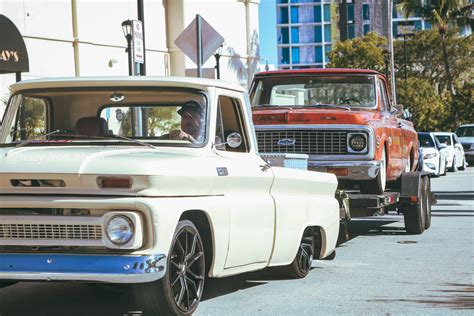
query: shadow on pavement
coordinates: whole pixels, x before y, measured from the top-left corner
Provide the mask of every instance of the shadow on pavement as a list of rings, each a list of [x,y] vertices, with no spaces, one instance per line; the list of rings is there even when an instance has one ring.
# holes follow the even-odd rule
[[[406,232],[404,227],[394,226],[386,226],[393,223],[398,223],[400,220],[387,219],[383,220],[379,219],[366,219],[368,220],[361,219],[357,219],[346,222],[341,222],[340,227],[338,239],[337,247],[339,247],[343,244],[359,236],[367,236],[390,235],[410,235]]]
[[[468,200],[474,200],[474,191],[459,191],[455,192],[451,191],[435,191],[436,198],[439,200],[459,200],[463,201]]]
[[[409,302],[429,305],[434,308],[447,308],[455,310],[470,310],[474,309],[474,286],[471,284],[457,284],[449,283],[444,285],[449,289],[437,290],[433,290],[433,291],[441,294],[427,297],[416,297],[412,299],[381,299],[369,300],[367,301],[390,303]]]
[[[72,316],[81,315],[99,316],[110,315],[141,315],[141,313],[136,313],[130,312],[136,310],[132,297],[125,292],[109,287],[105,287],[76,283],[19,283],[12,286],[0,289],[0,316],[39,316],[62,315]]]

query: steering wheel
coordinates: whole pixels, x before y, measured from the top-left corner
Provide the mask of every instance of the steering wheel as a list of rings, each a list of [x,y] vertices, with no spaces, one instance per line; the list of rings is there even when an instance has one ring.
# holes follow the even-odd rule
[[[353,98],[348,98],[340,97],[339,100],[345,104],[351,104],[351,100],[352,102],[356,102],[360,105],[362,105],[362,102],[360,100]]]

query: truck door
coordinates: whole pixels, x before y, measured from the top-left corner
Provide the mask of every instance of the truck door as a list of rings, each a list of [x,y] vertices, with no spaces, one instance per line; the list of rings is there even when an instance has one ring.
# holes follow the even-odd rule
[[[275,208],[273,199],[270,194],[270,190],[273,180],[273,174],[271,168],[267,168],[264,161],[255,153],[252,130],[253,126],[250,121],[245,119],[246,115],[251,115],[244,106],[245,102],[241,94],[223,90],[218,90],[218,105],[215,144],[216,153],[227,168],[225,195],[230,206],[230,223],[229,246],[225,268],[229,268],[258,263],[266,264],[270,258],[273,245],[274,235]],[[242,144],[235,149],[225,144],[228,134],[237,133],[242,136]]]
[[[382,121],[385,126],[385,129],[388,136],[388,146],[389,154],[387,153],[389,158],[387,172],[387,178],[397,178],[402,171],[403,146],[402,128],[395,113],[391,112],[390,102],[387,93],[385,82],[379,78],[378,81],[381,103],[382,107],[381,108]]]

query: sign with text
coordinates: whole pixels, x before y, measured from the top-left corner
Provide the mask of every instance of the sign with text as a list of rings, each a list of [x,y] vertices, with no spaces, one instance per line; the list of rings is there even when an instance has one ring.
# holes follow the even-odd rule
[[[197,22],[196,17],[189,25],[178,37],[175,41],[176,46],[187,56],[196,64],[198,64],[197,55]],[[224,38],[206,21],[201,17],[202,29],[202,62],[205,63],[224,42]]]
[[[137,20],[133,20],[132,23],[132,30],[133,52],[133,58],[134,62],[140,63],[144,63],[144,57],[143,36],[143,31],[142,22]]]
[[[0,14],[0,73],[27,72],[29,71],[29,60],[25,44],[22,36],[12,21],[5,16]]]

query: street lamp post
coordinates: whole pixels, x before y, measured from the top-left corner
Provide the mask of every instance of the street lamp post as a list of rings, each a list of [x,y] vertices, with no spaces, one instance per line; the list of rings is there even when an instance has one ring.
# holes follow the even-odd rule
[[[128,54],[128,64],[129,74],[131,77],[134,73],[133,69],[132,50],[132,22],[131,20],[127,20],[122,22],[122,27],[124,35],[127,41],[127,47],[126,51]]]
[[[404,80],[406,84],[408,77],[407,69],[408,67],[408,63],[407,42],[407,38],[413,36],[414,34],[414,30],[413,26],[409,25],[405,26],[405,25],[401,26],[398,26],[398,30],[400,33],[396,36],[398,37],[402,36],[403,38],[404,60]]]
[[[216,58],[216,63],[215,67],[216,71],[216,75],[217,79],[220,79],[220,59],[222,55],[222,44],[216,51],[214,54],[215,60]]]

